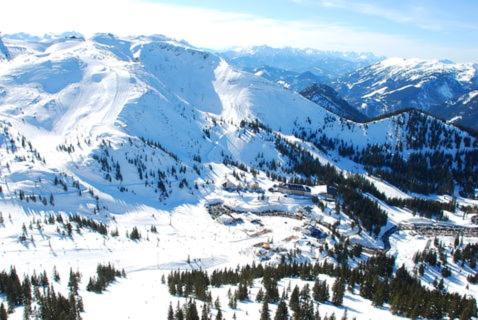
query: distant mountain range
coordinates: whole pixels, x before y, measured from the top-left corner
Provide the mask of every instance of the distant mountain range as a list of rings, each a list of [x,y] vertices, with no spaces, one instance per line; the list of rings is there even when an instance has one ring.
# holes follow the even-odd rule
[[[231,64],[298,92],[307,92],[306,96],[314,101],[330,100],[330,89],[322,90],[325,84],[337,91],[336,97],[341,100],[340,105],[346,109],[334,107],[329,110],[352,119],[371,118],[393,112],[412,108],[425,111],[436,116],[478,131],[478,87],[477,64],[454,63],[448,60],[432,60],[396,58],[384,58],[368,53],[346,53],[322,51],[309,49],[279,48],[261,46],[245,49],[237,49],[221,53]]]
[[[310,72],[326,81],[331,81],[342,75],[349,73],[383,59],[371,53],[339,52],[333,51],[324,51],[313,49],[283,48],[274,48],[266,46],[256,46],[258,47],[244,48],[219,53],[228,60],[233,65],[246,70],[252,70],[262,68],[266,66],[281,69],[298,73]]]
[[[299,92],[313,85],[329,83],[331,81],[327,77],[319,75],[311,71],[299,72],[292,71],[274,67],[266,66],[251,68],[243,68],[243,70],[253,73],[256,75],[277,83],[285,88],[293,90]]]
[[[371,117],[407,108],[414,108],[425,111],[448,120],[473,128],[478,130],[477,104],[476,100],[478,85],[477,69],[478,65],[468,64],[457,64],[449,61],[390,58],[338,78],[334,85],[340,94],[360,111]]]

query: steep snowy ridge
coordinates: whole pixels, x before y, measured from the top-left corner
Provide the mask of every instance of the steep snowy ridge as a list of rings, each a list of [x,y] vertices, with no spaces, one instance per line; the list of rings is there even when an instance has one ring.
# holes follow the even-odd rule
[[[322,84],[317,84],[317,83],[305,88],[300,92],[303,96],[312,101],[322,106],[328,110],[345,118],[350,119],[357,121],[362,121],[366,119],[366,117],[346,101],[340,97],[336,91],[332,87]]]

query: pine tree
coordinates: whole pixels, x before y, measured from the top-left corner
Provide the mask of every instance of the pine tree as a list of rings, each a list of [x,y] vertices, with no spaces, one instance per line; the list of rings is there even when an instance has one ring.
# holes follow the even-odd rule
[[[263,284],[266,292],[264,298],[265,299],[269,302],[274,303],[278,301],[279,299],[279,292],[277,286],[277,280],[273,279],[269,273],[266,273],[263,277]]]
[[[171,302],[170,301],[168,312],[167,320],[175,320],[174,317],[174,313]]]
[[[305,300],[307,301],[302,301],[299,311],[294,314],[294,319],[303,320],[314,320],[314,313],[313,302],[311,301]]]
[[[73,320],[80,320],[81,318],[80,313],[84,311],[83,308],[83,303],[81,298],[78,293],[79,287],[79,280],[80,276],[79,273],[75,273],[70,269],[69,281],[68,282],[69,293],[70,313],[69,318]]]
[[[296,286],[295,286],[291,294],[289,302],[289,306],[292,311],[297,312],[299,309],[299,288]]]
[[[218,310],[222,309],[221,308],[221,305],[219,297],[217,297],[214,303],[215,308]]]
[[[313,299],[318,302],[322,302],[322,303],[328,300],[329,298],[329,288],[325,281],[321,281],[317,279],[315,282],[312,290],[313,294]]]
[[[4,305],[2,302],[0,305],[0,320],[6,320],[8,319],[8,315]]]
[[[53,278],[55,282],[59,282],[60,280],[60,276],[57,270],[56,266],[54,266],[53,271]]]
[[[261,314],[260,316],[260,320],[271,320],[270,317],[270,315],[268,303],[267,299],[264,299],[262,306]]]
[[[386,285],[380,282],[376,285],[375,293],[374,291],[373,297],[373,301],[372,301],[374,306],[381,306],[384,304],[386,297]]]
[[[32,310],[31,306],[32,300],[31,283],[28,277],[25,276],[25,277],[22,284],[22,300],[24,307],[24,319],[30,319],[30,315],[32,314]]]
[[[332,288],[333,294],[332,299],[332,303],[337,306],[338,306],[342,305],[345,292],[345,284],[343,279],[341,278],[337,278]]]
[[[208,306],[205,304],[203,304],[201,315],[201,320],[209,320],[210,318],[209,314],[210,314]]]
[[[178,302],[175,313],[175,320],[184,320],[184,315],[183,311],[180,307],[179,302]]]
[[[265,300],[267,299],[264,299],[264,294],[262,288],[260,288],[256,296],[256,302],[261,302]]]
[[[303,301],[308,301],[310,297],[310,292],[309,285],[307,284],[301,289],[300,294],[300,299]]]
[[[248,294],[248,289],[246,284],[242,283],[240,283],[237,292],[237,299],[240,301],[244,301],[249,299]]]
[[[141,235],[138,229],[136,228],[138,227],[133,227],[131,234],[129,236],[130,239],[134,241],[140,240],[141,239]]]
[[[223,318],[221,309],[218,309],[217,312],[215,320],[222,320]]]
[[[319,307],[317,306],[314,317],[314,320],[322,320],[321,315],[320,317]]]
[[[231,309],[236,309],[237,307],[238,294],[238,290],[234,291],[233,295],[230,290],[229,288],[228,293],[229,300],[228,304]]]
[[[200,320],[199,317],[196,305],[196,303],[192,301],[189,301],[188,306],[187,304],[186,320]]]
[[[284,300],[280,300],[278,307],[275,314],[274,320],[288,320],[289,318],[287,305],[285,301]]]

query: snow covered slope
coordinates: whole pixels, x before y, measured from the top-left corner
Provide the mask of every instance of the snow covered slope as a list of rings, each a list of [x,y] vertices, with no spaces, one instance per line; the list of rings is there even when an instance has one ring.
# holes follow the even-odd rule
[[[416,127],[430,128],[422,144],[414,143],[407,137],[412,133],[408,116],[395,116],[363,124],[343,119],[327,110],[329,102],[319,100],[319,106],[296,93],[258,76],[237,70],[217,55],[195,49],[184,43],[175,42],[162,36],[139,37],[120,39],[108,34],[100,34],[88,39],[77,36],[64,36],[25,42],[13,41],[19,53],[11,62],[0,69],[0,119],[13,135],[24,135],[45,161],[42,167],[67,173],[103,192],[117,192],[126,188],[121,177],[129,182],[131,195],[149,203],[151,192],[164,194],[159,199],[168,198],[174,202],[197,198],[209,191],[196,188],[195,184],[204,184],[211,170],[207,163],[222,162],[226,158],[255,167],[254,159],[263,152],[273,159],[280,156],[269,138],[259,135],[245,136],[241,123],[258,121],[274,132],[296,136],[319,145],[322,138],[334,142],[336,152],[341,144],[360,152],[371,145],[388,146],[408,157],[408,150],[443,150],[449,154],[473,149],[477,141],[466,133],[428,117],[418,117]],[[458,145],[446,143],[446,136],[451,134],[467,137],[467,144]],[[433,140],[433,127],[446,131],[437,141]],[[172,199],[167,196],[174,192],[178,195]],[[142,153],[156,155],[143,158]],[[150,167],[142,162],[152,162]],[[118,173],[113,178],[112,170]]]
[[[460,204],[477,203],[458,195],[467,196],[478,183],[477,138],[468,132],[419,112],[409,111],[363,123],[347,120],[328,110],[328,101],[313,102],[273,81],[236,68],[220,56],[162,36],[142,36],[119,38],[110,34],[98,34],[88,39],[75,33],[37,38],[24,36],[4,37],[5,44],[12,55],[8,63],[0,63],[0,235],[3,250],[0,254],[0,269],[15,265],[21,275],[58,268],[63,280],[71,268],[81,270],[86,277],[94,275],[97,262],[112,262],[129,275],[103,296],[85,290],[86,279],[80,289],[86,305],[85,320],[104,317],[104,297],[129,302],[112,311],[120,318],[142,319],[151,317],[151,306],[164,299],[158,311],[165,316],[169,298],[175,302],[185,299],[170,296],[162,277],[174,269],[210,269],[262,261],[279,262],[284,259],[297,262],[328,261],[337,262],[340,257],[324,247],[339,249],[341,237],[375,251],[385,249],[385,236],[401,221],[413,217],[412,211],[404,207],[388,205],[372,187],[360,191],[360,199],[371,199],[367,208],[383,208],[381,225],[364,226],[372,212],[358,218],[323,193],[323,181],[333,184],[344,182],[355,173],[361,174],[389,198],[408,199],[427,196],[412,193],[427,193],[430,198],[448,199],[455,194]],[[389,316],[390,307],[377,308],[356,293],[346,293],[345,300],[354,316],[367,320],[372,315]],[[313,184],[311,191],[316,198],[287,195],[274,191],[275,185],[286,180]],[[229,319],[237,311],[237,319],[250,319],[260,306],[250,300],[237,309],[225,307],[224,311]],[[449,215],[449,219],[461,227],[470,220],[458,211]],[[471,269],[451,279],[463,284]],[[328,312],[343,312],[341,308],[328,304],[321,307]],[[61,280],[52,285],[65,293],[67,281]],[[360,254],[349,262],[356,266],[367,257]],[[395,240],[400,245],[412,236],[400,234]],[[213,291],[225,301],[226,287]],[[12,317],[21,319],[21,307],[16,307]],[[131,287],[144,293],[131,297]],[[421,169],[411,178],[408,170]],[[256,293],[261,285],[257,283],[250,288]],[[134,228],[143,237],[132,237]],[[476,285],[468,293],[476,293]]]
[[[337,87],[340,94],[353,105],[368,116],[375,116],[403,109],[414,108],[426,111],[438,116],[445,116],[450,119],[463,113],[463,109],[457,105],[457,101],[466,99],[466,95],[477,88],[477,66],[472,64],[457,64],[449,61],[394,58],[390,58],[351,73],[341,78],[338,82]],[[473,111],[468,114],[472,118],[462,119],[468,123],[478,122],[472,117]],[[477,128],[474,123],[471,128]],[[469,108],[475,110],[471,104]]]
[[[312,85],[319,83],[326,83],[330,81],[326,78],[309,71],[303,72],[301,73],[273,67],[267,66],[263,66],[258,68],[244,68],[244,70],[255,74],[256,75],[277,83],[288,89],[290,89],[299,92]]]
[[[309,86],[300,91],[301,95],[334,113],[348,119],[352,119],[356,121],[364,121],[366,117],[346,101],[340,97],[336,91],[331,87],[327,85],[323,84],[316,84]]]
[[[478,90],[474,90],[469,92],[468,92],[458,98],[457,100],[450,103],[440,110],[439,116],[445,119],[449,119],[450,122],[456,123],[469,128],[478,129],[478,127],[476,123],[478,119]]]

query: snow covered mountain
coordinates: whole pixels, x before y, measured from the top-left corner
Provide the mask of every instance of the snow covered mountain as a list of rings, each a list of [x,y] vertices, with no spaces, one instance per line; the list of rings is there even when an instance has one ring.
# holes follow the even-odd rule
[[[478,90],[473,90],[461,96],[455,101],[448,104],[441,110],[439,110],[437,114],[441,117],[445,119],[449,119],[449,121],[466,127],[471,128],[478,130],[477,119],[478,121]]]
[[[253,73],[257,76],[262,77],[270,81],[277,83],[285,88],[293,90],[299,92],[315,84],[326,83],[330,81],[326,77],[318,75],[312,72],[308,71],[301,73],[273,67],[268,66],[264,66],[259,68],[251,68],[253,69],[244,68],[243,70]]]
[[[390,58],[351,73],[340,79],[336,88],[343,97],[362,112],[369,116],[376,116],[402,109],[411,108],[416,108],[447,119],[455,119],[458,123],[463,124],[475,129],[478,122],[475,116],[476,109],[468,98],[478,86],[477,66],[472,64],[458,64],[448,61]]]
[[[115,165],[127,172],[141,171],[139,163],[130,164],[133,150],[140,155],[142,147],[158,154],[154,162],[153,172],[164,169],[164,163],[175,163],[182,174],[168,173],[177,183],[168,180],[165,187],[158,188],[157,181],[150,188],[132,187],[135,195],[150,199],[149,193],[163,191],[165,196],[174,192],[193,199],[204,193],[193,187],[192,181],[205,183],[205,177],[213,174],[206,163],[223,162],[225,157],[249,165],[262,151],[273,161],[278,155],[274,145],[255,135],[245,140],[240,123],[258,121],[275,132],[287,135],[300,135],[310,140],[322,138],[336,140],[335,145],[344,144],[360,151],[370,145],[396,145],[398,140],[402,149],[407,149],[407,129],[394,117],[364,124],[344,120],[325,110],[330,107],[331,100],[317,101],[322,108],[296,93],[260,77],[239,71],[218,56],[160,36],[120,39],[110,35],[99,35],[87,40],[80,37],[66,37],[22,44],[14,41],[26,53],[18,56],[2,69],[0,80],[2,119],[17,134],[24,135],[43,156],[49,169],[66,170],[99,189],[105,182],[100,172]],[[176,190],[183,180],[188,181],[189,189]],[[132,185],[140,184],[143,176],[133,177]],[[104,163],[103,159],[108,153],[114,163]],[[149,148],[144,141],[154,142]],[[396,132],[403,132],[403,136],[397,136]],[[204,164],[196,162],[199,157]],[[389,132],[395,132],[392,139]],[[474,138],[470,137],[472,148]],[[467,133],[457,133],[465,137]]]
[[[221,53],[231,64],[240,68],[248,70],[262,68],[266,66],[277,68],[299,73],[310,72],[320,77],[329,81],[334,79],[339,76],[369,65],[381,60],[382,58],[369,53],[323,51],[312,49],[282,48],[274,48],[266,46],[258,46],[249,48],[239,48],[235,50],[226,51]]]
[[[336,91],[331,87],[327,85],[323,84],[316,84],[309,86],[300,91],[301,95],[323,107],[332,112],[339,115],[344,118],[351,119],[357,121],[363,121],[367,119],[366,117],[353,107],[346,101],[340,97]]]
[[[98,34],[90,38],[75,34],[34,38],[25,36],[3,37],[11,58],[0,63],[0,242],[0,280],[16,278],[1,272],[15,266],[15,274],[33,275],[54,270],[52,279],[37,296],[45,295],[54,289],[63,295],[75,277],[70,270],[77,270],[87,277],[79,288],[63,304],[73,303],[80,293],[85,303],[84,320],[104,317],[106,307],[115,318],[146,319],[168,312],[168,302],[187,303],[186,291],[172,286],[170,272],[177,270],[214,270],[263,261],[275,263],[344,263],[358,267],[376,252],[379,260],[389,249],[397,258],[396,264],[405,264],[410,271],[417,267],[411,259],[415,252],[403,247],[413,240],[422,248],[431,246],[410,231],[398,231],[399,224],[420,214],[429,225],[445,218],[461,232],[475,232],[467,229],[470,218],[464,213],[478,203],[470,198],[478,184],[478,138],[469,132],[413,109],[362,123],[339,116],[348,109],[331,88],[320,85],[301,94],[261,75],[240,70],[221,56],[163,36],[140,36],[120,38],[110,34]],[[227,318],[249,319],[261,309],[255,298],[263,288],[258,276],[248,280],[247,298],[214,308],[213,313],[223,312]],[[380,308],[356,290],[345,294],[344,303],[352,315],[366,320],[372,316],[400,318],[385,299]],[[464,283],[474,275],[476,267],[459,270],[459,260],[449,264],[454,273],[445,283],[450,292],[477,294],[478,286],[471,284],[465,293]],[[101,295],[97,285],[105,268],[96,265],[110,263],[126,271],[115,273],[120,279]],[[11,303],[14,319],[32,316],[25,302],[12,299],[13,293],[0,291],[0,303]],[[227,290],[235,291],[238,283],[206,289],[216,298],[228,299]],[[429,266],[418,283],[430,287],[439,267]],[[304,287],[309,281],[292,275],[274,284],[287,291],[287,280]],[[343,312],[340,306],[321,303],[322,313]],[[332,286],[338,275],[331,271],[324,280]],[[44,308],[45,300],[37,298],[32,307]],[[457,308],[464,308],[474,300],[464,298]],[[440,250],[452,261],[449,248]],[[472,242],[473,238],[466,238],[460,247]]]

